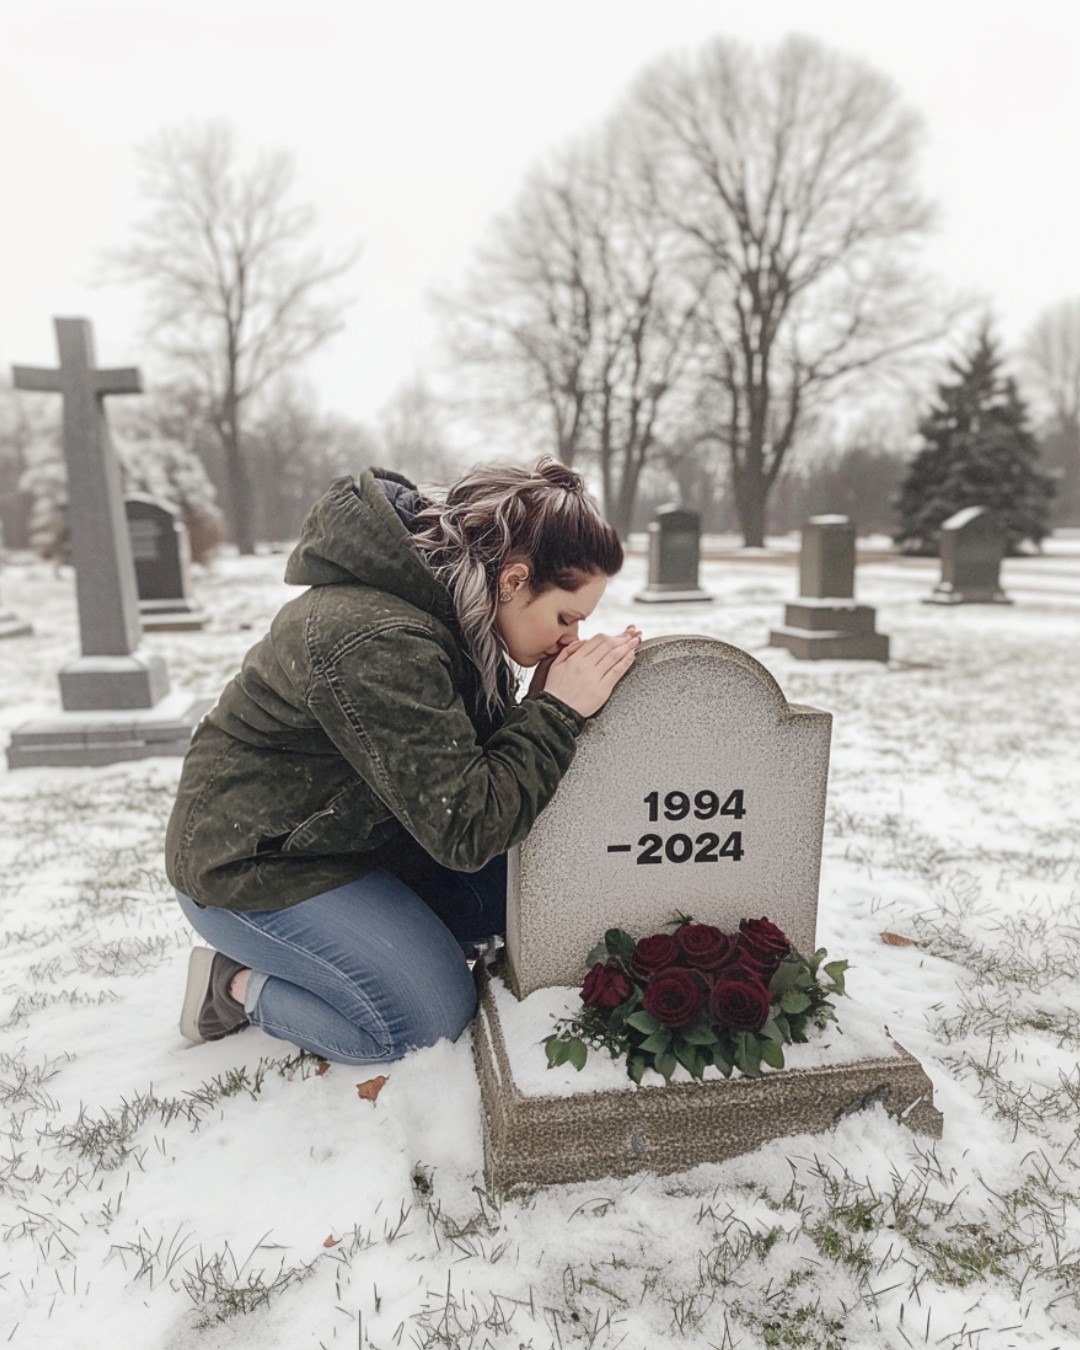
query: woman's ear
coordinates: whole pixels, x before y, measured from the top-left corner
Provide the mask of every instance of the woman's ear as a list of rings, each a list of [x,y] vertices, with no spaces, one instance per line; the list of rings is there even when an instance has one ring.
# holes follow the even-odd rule
[[[506,566],[499,573],[499,588],[501,592],[515,593],[527,582],[530,575],[530,570],[527,564],[522,562],[518,562]]]

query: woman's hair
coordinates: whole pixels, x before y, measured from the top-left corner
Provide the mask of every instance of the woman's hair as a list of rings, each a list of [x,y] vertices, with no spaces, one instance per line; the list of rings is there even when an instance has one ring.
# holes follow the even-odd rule
[[[555,587],[575,592],[595,573],[613,576],[623,565],[623,550],[616,531],[603,517],[579,474],[552,458],[542,458],[533,469],[504,465],[479,465],[444,489],[425,490],[429,504],[413,518],[414,543],[436,576],[449,590],[470,656],[480,675],[482,696],[490,714],[503,709],[513,689],[508,655],[495,626],[500,572],[509,563],[526,562],[530,570],[528,585],[535,596]]]

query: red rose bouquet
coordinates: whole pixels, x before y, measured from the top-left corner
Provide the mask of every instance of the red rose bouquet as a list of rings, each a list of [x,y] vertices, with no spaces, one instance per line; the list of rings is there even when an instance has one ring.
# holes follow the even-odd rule
[[[807,1041],[809,1028],[821,1028],[835,1018],[832,997],[844,994],[845,960],[823,963],[827,951],[820,949],[807,959],[795,950],[781,930],[765,918],[742,920],[736,935],[679,916],[673,934],[657,933],[637,941],[622,929],[611,929],[586,959],[590,967],[581,990],[582,1009],[574,1017],[560,1020],[557,1030],[544,1041],[550,1068],[568,1062],[582,1069],[590,1046],[626,1059],[628,1075],[638,1084],[649,1067],[669,1081],[678,1063],[699,1080],[710,1065],[727,1077],[735,1070],[750,1077],[760,1076],[762,1063],[772,1068],[784,1067],[783,1044]]]

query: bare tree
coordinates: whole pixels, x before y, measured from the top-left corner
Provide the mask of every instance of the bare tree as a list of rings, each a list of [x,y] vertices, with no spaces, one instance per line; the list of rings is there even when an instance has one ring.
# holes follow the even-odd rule
[[[512,211],[495,223],[492,240],[480,254],[465,292],[442,302],[457,318],[452,340],[462,361],[476,368],[496,406],[511,406],[535,419],[541,409],[548,419],[545,446],[568,464],[587,459],[599,467],[605,512],[623,534],[627,533],[641,472],[661,433],[665,408],[685,375],[694,349],[696,319],[707,280],[701,275],[691,278],[683,263],[684,245],[658,214],[652,167],[626,130],[612,125],[593,138],[572,146],[532,173]]]
[[[416,377],[401,385],[380,410],[378,428],[378,464],[398,472],[418,483],[438,484],[453,481],[464,469],[462,456],[452,445],[445,425],[444,408],[424,378]]]
[[[1059,481],[1055,506],[1058,519],[1065,522],[1080,519],[1080,297],[1059,302],[1042,312],[1027,335],[1023,352],[1025,372],[1038,402],[1050,416],[1043,447],[1051,469]]]
[[[696,58],[665,58],[643,74],[629,100],[628,115],[640,119],[656,171],[660,199],[667,219],[695,251],[698,266],[711,272],[707,320],[708,376],[722,389],[731,482],[747,547],[764,544],[767,500],[808,408],[874,369],[881,371],[947,331],[950,321],[917,273],[914,254],[932,219],[913,182],[919,125],[888,81],[859,61],[827,50],[811,40],[792,36],[763,57],[725,38],[709,43]]]
[[[345,302],[330,289],[356,261],[356,251],[330,262],[308,242],[315,222],[314,208],[292,201],[294,171],[291,158],[283,152],[265,152],[249,165],[241,164],[230,127],[223,122],[164,129],[138,149],[142,171],[141,194],[150,210],[134,227],[132,243],[108,256],[107,276],[145,286],[148,299],[147,334],[180,380],[201,392],[205,413],[220,439],[228,480],[227,507],[233,535],[241,553],[252,553],[255,544],[250,473],[244,438],[244,417],[253,399],[280,373],[294,367],[341,328]]]

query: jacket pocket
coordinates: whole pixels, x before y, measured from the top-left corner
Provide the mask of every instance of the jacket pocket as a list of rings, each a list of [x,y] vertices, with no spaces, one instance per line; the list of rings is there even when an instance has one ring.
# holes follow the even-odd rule
[[[393,820],[392,814],[364,780],[354,780],[336,793],[322,806],[304,819],[281,839],[272,841],[283,854],[314,854],[362,852],[387,833],[381,827]]]

